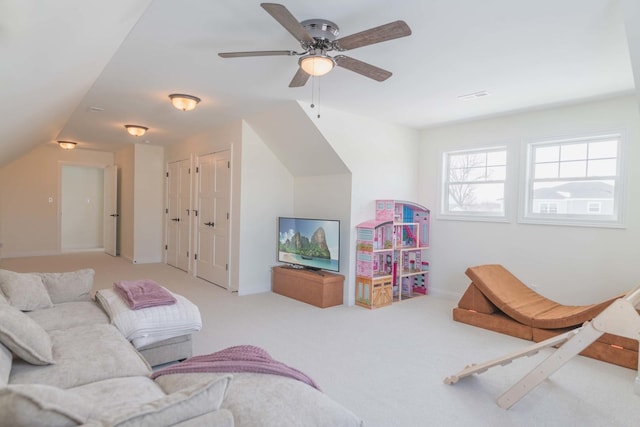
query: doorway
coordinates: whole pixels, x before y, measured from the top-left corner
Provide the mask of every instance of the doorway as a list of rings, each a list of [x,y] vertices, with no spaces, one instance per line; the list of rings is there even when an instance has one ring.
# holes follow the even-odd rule
[[[61,252],[84,250],[101,250],[104,246],[103,238],[104,182],[103,168],[81,166],[74,166],[64,165],[61,170],[61,241]]]
[[[61,252],[102,250],[113,256],[117,255],[116,242],[118,216],[117,209],[117,166],[60,165],[60,213],[59,226],[60,234],[59,239]]]

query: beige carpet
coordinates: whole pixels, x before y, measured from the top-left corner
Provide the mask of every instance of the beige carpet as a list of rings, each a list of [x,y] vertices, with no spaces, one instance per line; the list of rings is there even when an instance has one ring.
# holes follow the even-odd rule
[[[366,420],[368,427],[461,426],[640,426],[640,396],[633,394],[635,371],[581,357],[572,360],[508,411],[501,409],[494,403],[497,397],[537,364],[549,350],[540,355],[515,361],[511,364],[462,381],[453,386],[443,384],[443,379],[470,364],[482,362],[528,346],[529,342],[451,321],[451,310],[457,302],[429,296],[410,300],[377,310],[343,306],[321,309],[275,294],[267,293],[241,297],[171,267],[160,264],[134,264],[99,253],[84,253],[59,256],[0,260],[0,268],[18,271],[68,271],[88,267],[96,269],[95,289],[110,287],[113,281],[123,279],[152,278],[192,300],[200,307],[204,329],[193,337],[195,354],[206,354],[232,345],[251,344],[263,347],[275,358],[301,370],[313,378],[327,394]]]

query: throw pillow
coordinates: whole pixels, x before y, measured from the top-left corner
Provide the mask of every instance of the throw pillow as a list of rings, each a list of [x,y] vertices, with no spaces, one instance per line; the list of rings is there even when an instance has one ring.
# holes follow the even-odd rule
[[[134,427],[142,425],[155,426],[173,425],[210,412],[217,411],[220,407],[225,396],[232,376],[226,375],[218,379],[202,384],[198,383],[151,402],[144,404],[133,410],[128,410],[121,414],[117,414],[104,421],[110,426],[117,427]]]
[[[53,364],[52,347],[51,338],[45,330],[27,315],[11,305],[0,305],[0,342],[10,349],[18,357],[29,363],[37,365]]]
[[[5,270],[0,270],[0,288],[12,306],[24,311],[29,311],[37,309],[52,307],[52,302],[40,276],[33,273],[21,273]]]
[[[93,269],[80,269],[82,270],[60,273],[37,273],[41,278],[53,304],[65,302],[86,301],[92,300],[90,293],[92,289],[95,272]]]
[[[84,398],[60,388],[46,385],[34,384],[19,384],[8,386],[0,389],[0,412],[2,416],[0,420],[0,426],[27,427],[35,427],[39,426],[58,427],[76,426],[82,424],[86,420],[90,406]]]

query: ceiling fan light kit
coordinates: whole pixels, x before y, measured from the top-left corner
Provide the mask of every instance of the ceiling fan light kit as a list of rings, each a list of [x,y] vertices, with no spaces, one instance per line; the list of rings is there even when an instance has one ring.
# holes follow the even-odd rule
[[[333,68],[335,64],[334,59],[327,55],[323,54],[313,54],[304,56],[299,59],[299,64],[303,71],[304,71],[311,76],[318,77],[322,76],[330,72]]]
[[[169,97],[171,101],[173,106],[177,109],[184,111],[190,111],[195,109],[197,105],[201,100],[200,98],[191,95],[183,94],[170,94]]]
[[[336,65],[377,81],[385,81],[392,73],[359,60],[342,55],[334,57],[329,56],[327,52],[336,51],[341,52],[411,35],[411,30],[405,22],[400,20],[389,23],[338,39],[339,27],[333,22],[323,19],[310,19],[299,22],[284,5],[273,3],[261,3],[261,7],[268,13],[298,41],[303,51],[299,52],[288,50],[229,52],[218,53],[221,58],[229,58],[267,56],[287,56],[300,55],[298,70],[291,81],[288,87],[300,87],[305,85],[308,80],[309,76],[322,76],[331,71]]]
[[[65,150],[71,150],[75,149],[77,144],[76,142],[66,141],[57,141],[60,148],[61,148]]]
[[[146,132],[148,129],[148,127],[146,127],[138,125],[134,125],[128,124],[129,125],[125,125],[125,127],[128,133],[133,136],[143,136]]]

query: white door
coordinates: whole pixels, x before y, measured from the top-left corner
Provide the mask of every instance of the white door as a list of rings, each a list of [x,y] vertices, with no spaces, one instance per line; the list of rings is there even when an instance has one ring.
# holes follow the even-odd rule
[[[198,186],[198,202],[197,216],[193,219],[197,224],[196,228],[197,238],[197,249],[196,256],[197,276],[225,288],[229,287],[228,271],[229,249],[230,167],[230,160],[229,151],[218,153],[198,157],[198,166],[196,170]]]
[[[104,168],[104,199],[103,208],[104,212],[103,217],[103,244],[105,253],[113,256],[117,256],[117,225],[118,221],[117,202],[117,166],[112,165]]]
[[[173,162],[169,164],[167,176],[168,199],[167,216],[167,223],[166,258],[168,264],[185,271],[189,271],[190,225],[191,220],[190,217],[191,212],[190,207],[191,182],[190,177],[190,163],[188,159],[183,161]]]

